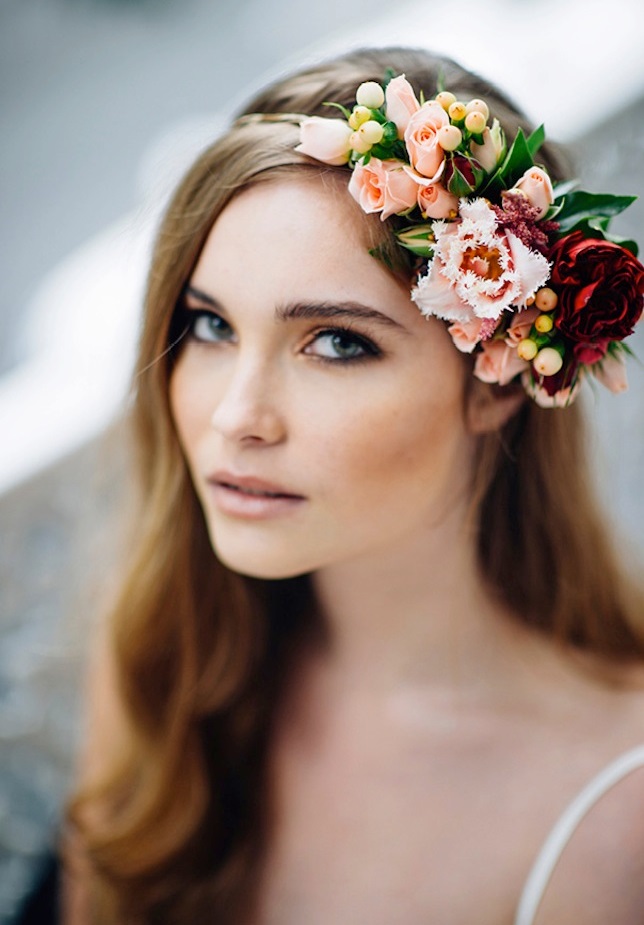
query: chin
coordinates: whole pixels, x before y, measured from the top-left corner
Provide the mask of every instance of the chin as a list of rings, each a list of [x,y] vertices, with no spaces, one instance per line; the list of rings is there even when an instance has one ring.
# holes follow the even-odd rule
[[[216,558],[230,570],[246,577],[269,580],[276,580],[294,578],[311,572],[316,566],[301,555],[294,555],[292,550],[279,549],[277,544],[273,543],[269,546],[246,543],[236,544],[217,539],[211,535],[211,544]]]

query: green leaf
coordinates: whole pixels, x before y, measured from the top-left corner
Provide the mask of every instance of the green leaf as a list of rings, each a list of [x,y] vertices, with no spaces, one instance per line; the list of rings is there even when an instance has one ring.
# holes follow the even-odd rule
[[[565,196],[558,219],[561,225],[561,229],[564,233],[570,230],[570,226],[582,220],[597,217],[612,217],[618,215],[631,205],[638,198],[634,196],[619,196],[611,194],[597,194],[580,190],[571,192]]]
[[[398,131],[397,127],[395,123],[387,120],[384,124],[383,142],[387,144],[392,144],[398,140]]]
[[[512,188],[516,183],[530,167],[535,165],[529,145],[529,141],[520,127],[512,144],[501,164],[491,176],[482,191],[491,196],[498,195],[504,190]]]
[[[459,198],[469,196],[473,191],[472,185],[458,168],[454,166],[453,172],[448,182],[448,191]]]
[[[608,229],[610,221],[610,217],[606,216],[594,216],[590,217],[583,217],[569,227],[565,228],[565,236],[579,230],[585,238],[599,238],[611,242],[630,251],[636,258],[638,254],[638,245],[634,240],[625,238],[621,236],[609,233]]]
[[[578,187],[578,179],[570,179],[570,180],[558,182],[553,185],[553,191],[554,199],[557,200],[567,195]]]
[[[527,139],[526,143],[531,156],[534,160],[534,157],[545,141],[545,129],[543,124],[540,124],[530,135]]]

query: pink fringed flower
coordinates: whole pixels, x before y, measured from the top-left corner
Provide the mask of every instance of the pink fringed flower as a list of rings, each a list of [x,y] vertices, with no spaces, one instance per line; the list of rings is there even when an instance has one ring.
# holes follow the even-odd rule
[[[426,275],[420,279],[412,292],[412,298],[424,315],[433,315],[454,322],[471,320],[472,313],[479,318],[498,319],[502,312],[514,306],[521,307],[548,280],[550,265],[541,253],[529,249],[512,233],[499,230],[495,212],[484,199],[467,200],[463,198],[460,202],[460,221],[447,223],[438,221],[433,225],[435,237],[434,256]]]

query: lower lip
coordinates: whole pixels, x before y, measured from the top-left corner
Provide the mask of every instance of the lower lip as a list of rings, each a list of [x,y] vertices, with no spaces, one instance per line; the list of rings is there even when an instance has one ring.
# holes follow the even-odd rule
[[[219,483],[213,483],[211,487],[215,503],[221,512],[233,517],[252,520],[267,519],[291,513],[298,509],[306,499],[300,496],[284,495],[274,496],[253,494],[229,487]]]

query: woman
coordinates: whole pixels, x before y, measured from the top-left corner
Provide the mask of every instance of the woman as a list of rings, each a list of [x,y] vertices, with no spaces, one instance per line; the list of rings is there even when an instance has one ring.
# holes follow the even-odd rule
[[[462,241],[461,256],[478,292],[477,314],[453,314],[453,285],[434,292],[445,236],[467,228],[468,193],[492,182],[507,155],[503,142],[525,124],[503,95],[451,62],[414,50],[359,51],[287,78],[255,98],[225,136],[204,153],[178,189],[161,229],[151,273],[133,411],[143,495],[132,559],[92,676],[89,734],[82,786],[71,809],[69,922],[392,923],[641,922],[644,905],[644,755],[641,599],[621,573],[589,491],[579,402],[573,402],[583,373],[621,375],[620,332],[565,333],[549,301],[568,292],[561,256],[557,289],[547,258],[569,215],[552,225],[552,194],[543,209],[522,179],[494,214],[512,254]],[[529,871],[555,821],[586,784],[608,766],[608,772],[583,799],[585,810],[565,852],[552,845],[524,892]],[[436,163],[414,159],[409,122],[443,84],[446,93],[430,109],[446,132]],[[627,326],[641,313],[642,267],[620,248],[637,299]],[[455,102],[474,99],[486,121],[472,120],[441,115]],[[560,161],[546,145],[538,156],[552,178],[561,178]],[[395,76],[385,94],[374,87],[388,69]],[[507,274],[526,259],[524,275]]]

